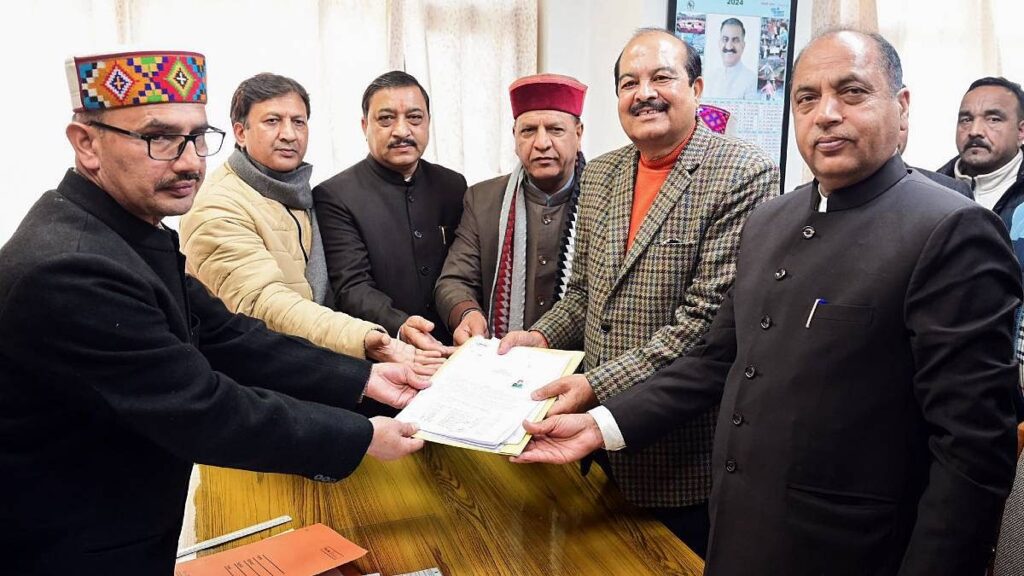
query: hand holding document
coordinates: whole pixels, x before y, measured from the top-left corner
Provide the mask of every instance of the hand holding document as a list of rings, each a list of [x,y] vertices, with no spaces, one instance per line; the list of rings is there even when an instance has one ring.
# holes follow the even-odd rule
[[[514,348],[504,355],[497,354],[499,340],[475,337],[461,346],[434,376],[430,387],[421,391],[395,419],[415,423],[421,431],[415,436],[429,441],[502,454],[519,455],[529,438],[521,424],[523,420],[536,421],[541,420],[555,399],[536,401],[529,397],[533,391],[564,375],[571,374],[583,359],[583,353],[520,347]]]

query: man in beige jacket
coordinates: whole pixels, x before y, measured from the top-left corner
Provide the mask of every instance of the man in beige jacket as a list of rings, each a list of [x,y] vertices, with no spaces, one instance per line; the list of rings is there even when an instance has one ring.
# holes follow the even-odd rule
[[[232,96],[231,113],[236,149],[226,163],[212,174],[198,193],[192,210],[181,218],[182,249],[187,257],[186,269],[235,312],[261,319],[273,330],[300,337],[334,351],[361,358],[414,363],[420,372],[431,373],[441,361],[440,353],[419,351],[410,345],[389,337],[380,326],[327,308],[329,285],[321,240],[312,207],[312,196],[309,184],[312,166],[303,161],[308,139],[309,95],[294,79],[264,73],[243,81]]]

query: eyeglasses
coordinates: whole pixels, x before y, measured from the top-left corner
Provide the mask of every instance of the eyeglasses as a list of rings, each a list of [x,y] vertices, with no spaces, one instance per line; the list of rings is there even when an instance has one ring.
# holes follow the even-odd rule
[[[166,134],[142,134],[106,124],[98,121],[89,121],[89,125],[112,131],[123,135],[142,140],[147,143],[149,158],[160,161],[173,161],[179,158],[184,151],[188,143],[192,142],[199,157],[205,157],[215,154],[221,149],[225,135],[224,131],[214,128],[209,128],[203,132],[188,135]]]

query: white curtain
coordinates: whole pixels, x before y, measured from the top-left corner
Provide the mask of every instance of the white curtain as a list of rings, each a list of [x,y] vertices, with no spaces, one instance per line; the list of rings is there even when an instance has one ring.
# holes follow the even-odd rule
[[[392,0],[391,66],[411,73],[425,86],[431,98],[431,144],[426,154],[428,161],[436,160],[464,174],[471,183],[509,171],[514,157],[513,139],[511,134],[513,122],[507,88],[516,78],[537,72],[538,2],[518,0]]]
[[[471,183],[509,170],[513,156],[507,87],[516,77],[537,71],[537,0],[250,0],[243,3],[236,0],[39,0],[0,4],[0,49],[9,56],[14,83],[0,94],[0,105],[8,114],[6,135],[0,147],[0,244],[5,243],[40,192],[55,186],[65,169],[73,164],[73,155],[62,133],[71,115],[63,65],[66,56],[141,47],[187,49],[207,55],[209,99],[207,110],[211,124],[230,132],[229,109],[231,95],[240,81],[262,71],[290,76],[304,85],[311,94],[310,142],[306,160],[314,165],[313,180],[316,184],[364,157],[367,151],[360,125],[362,91],[375,76],[392,69],[404,69],[418,78],[432,97],[431,141],[425,158],[463,172]],[[226,160],[232,142],[229,137],[225,150],[207,162],[210,172]]]
[[[910,130],[905,158],[912,164],[933,170],[957,154],[955,143],[955,129],[960,100],[972,81],[985,76],[1002,76],[1019,83],[1024,82],[1024,61],[1018,56],[1024,52],[1024,36],[1019,31],[1019,25],[1024,19],[1024,4],[1018,0],[930,0],[926,3],[914,0],[888,0],[878,3],[878,31],[895,45],[903,60],[904,80],[911,93]]]

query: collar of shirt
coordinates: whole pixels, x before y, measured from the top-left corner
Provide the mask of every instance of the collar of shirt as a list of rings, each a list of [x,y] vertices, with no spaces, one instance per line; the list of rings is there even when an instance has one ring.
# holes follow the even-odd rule
[[[858,207],[872,200],[886,191],[902,179],[907,176],[907,168],[900,156],[894,155],[874,173],[862,180],[846,187],[830,191],[827,202],[819,203],[819,197],[823,198],[820,193],[817,180],[813,182],[812,188],[816,194],[811,197],[812,209],[822,211],[818,206],[827,206],[827,212],[833,212]]]
[[[960,171],[960,159],[954,164],[954,174],[956,178],[966,181],[972,185],[976,198],[987,195],[995,194],[997,198],[1017,181],[1018,173],[1024,159],[1024,153],[1019,149],[1014,158],[1006,164],[994,171],[987,174],[980,174],[974,177],[964,174]]]
[[[372,155],[368,154],[366,158],[367,163],[372,171],[378,176],[389,183],[402,186],[411,186],[415,184],[417,179],[422,177],[425,163],[421,157],[414,172],[408,180],[400,173],[386,167],[377,161]]]
[[[524,180],[524,188],[527,200],[537,204],[541,204],[548,207],[559,205],[565,203],[570,198],[575,177],[574,173],[565,185],[558,190],[549,194],[540,189],[531,182],[528,175]]]

